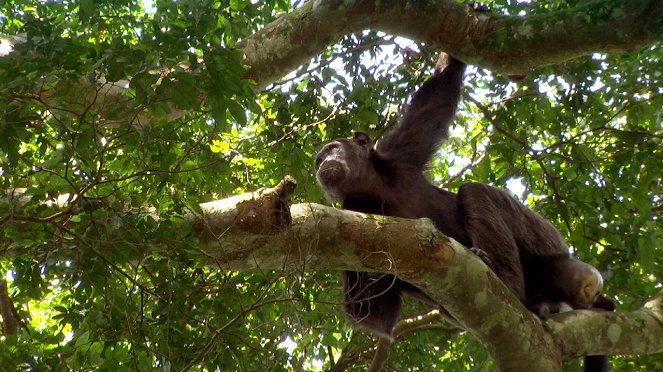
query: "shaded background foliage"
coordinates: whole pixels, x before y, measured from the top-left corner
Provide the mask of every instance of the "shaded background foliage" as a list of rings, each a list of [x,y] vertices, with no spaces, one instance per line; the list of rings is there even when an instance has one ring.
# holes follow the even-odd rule
[[[284,175],[293,174],[300,185],[295,201],[327,202],[315,184],[311,161],[323,142],[361,129],[377,137],[396,124],[404,101],[429,74],[437,53],[423,45],[369,31],[343,37],[322,54],[261,93],[253,94],[250,83],[241,79],[244,70],[235,43],[295,6],[287,1],[200,0],[140,2],[90,0],[41,2],[6,0],[0,4],[0,34],[27,33],[27,42],[0,60],[0,216],[3,240],[0,271],[9,284],[10,295],[23,324],[18,334],[0,336],[0,364],[11,369],[107,369],[135,370],[196,368],[246,370],[328,369],[343,351],[354,356],[352,368],[363,368],[370,359],[373,342],[369,334],[352,330],[342,321],[336,272],[231,272],[218,265],[207,266],[190,232],[174,227],[198,203],[275,184]],[[603,272],[608,295],[618,300],[620,310],[633,309],[660,289],[663,278],[662,186],[663,52],[659,44],[627,55],[592,55],[532,72],[519,84],[481,69],[470,68],[466,78],[466,92],[452,136],[428,169],[431,180],[454,191],[462,182],[479,181],[512,189],[522,201],[556,224],[576,256]],[[409,334],[394,346],[388,367],[394,370],[490,368],[486,353],[470,335],[423,331]],[[487,3],[493,12],[524,14],[572,7],[579,1],[554,1],[530,4],[496,1]],[[663,368],[663,355],[613,358],[616,369],[647,370]],[[102,76],[108,83],[129,80],[128,105],[110,99],[93,107],[107,86],[97,83]],[[191,110],[177,120],[141,120],[145,113],[161,116],[175,110]],[[21,206],[8,200],[13,188],[24,188],[32,198]],[[63,210],[47,202],[63,194],[75,195]],[[407,302],[407,315],[421,314],[426,308]],[[97,95],[80,88],[81,80],[98,85]]]

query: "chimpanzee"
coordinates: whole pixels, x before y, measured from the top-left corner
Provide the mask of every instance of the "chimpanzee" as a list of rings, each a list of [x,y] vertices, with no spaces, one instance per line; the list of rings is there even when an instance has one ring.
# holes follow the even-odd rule
[[[478,253],[491,268],[529,309],[543,317],[564,307],[579,309],[591,307],[602,289],[602,277],[595,268],[571,257],[560,234],[549,222],[525,207],[503,190],[481,183],[467,183],[460,186],[457,194],[431,185],[422,172],[442,140],[446,139],[460,98],[465,64],[442,53],[434,73],[413,96],[399,126],[384,136],[375,147],[366,133],[356,132],[352,139],[337,139],[325,145],[317,154],[315,165],[317,180],[329,198],[342,202],[343,208],[360,212],[410,218],[429,217],[439,230]],[[431,305],[436,303],[418,288],[389,274],[344,271],[343,286],[345,310],[351,322],[368,329],[383,337],[391,338],[393,328],[399,316],[401,291]],[[599,366],[607,368],[607,358],[601,357]]]

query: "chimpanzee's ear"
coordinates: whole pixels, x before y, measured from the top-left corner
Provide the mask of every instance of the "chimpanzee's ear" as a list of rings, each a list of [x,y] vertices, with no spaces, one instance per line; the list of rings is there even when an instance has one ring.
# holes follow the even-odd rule
[[[353,141],[359,145],[362,146],[367,146],[372,147],[372,142],[368,134],[364,132],[360,132],[358,131],[353,133]]]

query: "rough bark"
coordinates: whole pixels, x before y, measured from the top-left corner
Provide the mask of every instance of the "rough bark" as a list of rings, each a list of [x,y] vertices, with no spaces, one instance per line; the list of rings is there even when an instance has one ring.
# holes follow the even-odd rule
[[[586,354],[607,354],[611,355],[624,354],[631,354],[634,348],[639,349],[641,354],[661,352],[663,335],[663,290],[646,302],[642,308],[629,312],[606,312],[597,317],[595,312],[585,311],[577,311],[554,315],[547,323],[553,333],[558,336],[565,356],[578,356]]]

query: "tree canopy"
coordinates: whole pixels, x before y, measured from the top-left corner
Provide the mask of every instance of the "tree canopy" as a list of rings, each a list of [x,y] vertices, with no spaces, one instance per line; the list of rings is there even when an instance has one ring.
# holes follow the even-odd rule
[[[663,289],[663,44],[663,3],[656,0],[556,0],[543,2],[485,1],[486,11],[454,1],[301,1],[263,0],[49,1],[5,0],[0,3],[0,181],[0,365],[11,369],[232,370],[328,370],[367,369],[377,352],[386,352],[369,333],[353,329],[343,320],[338,272],[345,258],[312,261],[311,268],[265,260],[236,265],[237,252],[224,261],[206,249],[190,218],[205,211],[203,203],[275,185],[289,174],[299,183],[291,201],[329,204],[315,183],[312,160],[323,143],[361,129],[377,138],[396,124],[409,95],[429,76],[440,48],[472,64],[466,75],[464,94],[452,134],[428,169],[430,181],[453,191],[463,182],[476,181],[510,189],[519,200],[551,221],[561,232],[575,257],[598,268],[604,277],[606,295],[617,302],[619,313],[636,310]],[[474,370],[494,367],[490,354],[473,335],[445,324],[424,305],[406,300],[404,314],[412,319],[399,325],[384,366],[391,370]],[[654,370],[663,368],[663,353],[611,357],[615,369]],[[243,237],[270,247],[269,235]],[[331,236],[321,233],[304,235],[313,242]],[[567,359],[565,367],[576,368],[580,359]],[[224,241],[224,231],[216,232],[215,240]]]

